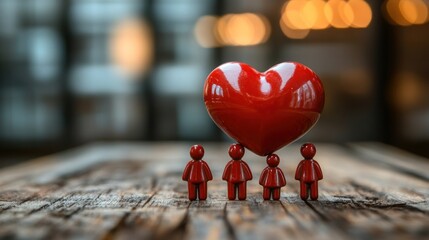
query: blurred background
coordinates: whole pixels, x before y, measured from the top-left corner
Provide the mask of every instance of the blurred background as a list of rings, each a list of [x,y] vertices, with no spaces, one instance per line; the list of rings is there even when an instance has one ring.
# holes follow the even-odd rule
[[[45,0],[0,0],[0,166],[9,165],[29,158],[59,151],[93,141],[110,140],[169,141],[224,141],[228,139],[212,122],[207,113],[202,98],[202,90],[205,78],[213,68],[227,61],[243,61],[262,72],[279,62],[290,61],[300,62],[312,68],[322,79],[326,92],[325,110],[318,124],[303,140],[334,142],[341,143],[355,141],[379,141],[395,145],[425,156],[429,155],[429,0],[277,0],[273,1],[251,0]]]

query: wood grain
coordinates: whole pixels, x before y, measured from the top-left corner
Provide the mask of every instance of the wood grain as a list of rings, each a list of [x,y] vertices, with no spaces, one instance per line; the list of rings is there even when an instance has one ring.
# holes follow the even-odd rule
[[[266,160],[247,151],[245,157],[253,172],[255,178],[248,183],[248,199],[244,201],[228,201],[226,197],[226,183],[220,179],[223,168],[229,159],[227,144],[205,144],[206,154],[204,158],[211,167],[215,179],[209,183],[209,197],[207,201],[191,202],[187,200],[187,184],[181,180],[182,170],[189,159],[188,152],[191,143],[96,143],[62,153],[34,160],[27,163],[0,170],[0,239],[228,239],[424,239],[428,239],[429,233],[429,161],[380,143],[356,143],[344,145],[318,144],[316,158],[321,165],[325,178],[319,185],[320,193],[319,201],[301,201],[298,196],[298,182],[293,179],[295,167],[301,159],[298,145],[292,145],[278,152],[281,159],[280,167],[284,170],[288,184],[283,190],[280,201],[263,201],[257,180]]]

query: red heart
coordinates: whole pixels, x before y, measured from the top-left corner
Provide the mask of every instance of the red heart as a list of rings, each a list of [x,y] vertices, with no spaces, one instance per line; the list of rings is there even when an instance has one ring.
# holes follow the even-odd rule
[[[276,65],[265,72],[260,73],[247,64],[236,62],[230,62],[222,65],[213,70],[207,77],[204,88],[204,101],[209,114],[215,123],[228,135],[256,154],[263,156],[270,154],[304,135],[317,122],[323,109],[324,103],[324,89],[318,76],[309,68],[299,63],[291,62],[286,62]]]

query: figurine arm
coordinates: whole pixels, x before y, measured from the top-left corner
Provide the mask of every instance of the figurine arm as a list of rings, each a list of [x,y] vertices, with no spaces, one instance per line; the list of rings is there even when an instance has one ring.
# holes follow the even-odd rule
[[[319,180],[323,179],[323,174],[320,166],[317,161],[314,160],[315,166],[315,170],[318,177],[318,181]]]
[[[285,186],[287,184],[286,179],[282,170],[281,172],[281,169],[279,169],[278,174],[279,174],[278,176],[282,186]]]
[[[301,178],[302,173],[302,169],[303,161],[302,161],[298,164],[295,174],[295,178],[296,180],[300,180]]]
[[[186,166],[183,172],[182,179],[182,180],[187,181],[189,178],[189,176],[192,164],[192,161],[190,161]]]
[[[227,180],[231,174],[230,171],[231,173],[231,167],[232,163],[230,160],[230,163],[229,161],[225,167],[222,178],[223,180]]]
[[[205,170],[203,170],[206,175],[207,179],[208,180],[212,180],[213,178],[211,171],[207,163],[205,162],[203,162],[203,169]]]
[[[245,173],[246,180],[252,180],[253,178],[252,172],[251,172],[250,168],[247,163],[243,161],[242,164],[243,162],[243,169]]]
[[[265,181],[267,173],[268,172],[267,169],[264,169],[261,174],[260,177],[259,182],[260,186],[261,184],[262,186]]]

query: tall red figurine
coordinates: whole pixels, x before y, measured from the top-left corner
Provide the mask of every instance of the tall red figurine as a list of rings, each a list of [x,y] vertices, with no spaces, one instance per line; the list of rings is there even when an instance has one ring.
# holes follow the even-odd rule
[[[317,161],[313,159],[316,153],[316,149],[314,145],[310,143],[306,143],[301,146],[301,153],[304,158],[297,167],[295,175],[295,179],[300,181],[300,196],[302,200],[306,200],[308,197],[308,192],[310,189],[310,198],[313,200],[318,200],[318,181],[324,178],[320,166]]]
[[[260,175],[259,184],[263,186],[263,200],[270,200],[271,196],[273,200],[280,200],[280,191],[282,187],[286,185],[286,180],[284,175],[282,171],[278,166],[280,161],[279,157],[275,154],[271,154],[267,156],[267,161],[268,167],[265,168]]]
[[[245,150],[243,146],[239,144],[232,144],[229,149],[229,154],[232,159],[226,164],[223,174],[222,179],[228,182],[228,200],[236,200],[237,191],[238,189],[238,200],[245,200],[247,195],[246,188],[247,181],[252,180],[252,174],[250,169],[247,163],[241,159],[244,155]]]
[[[207,196],[207,182],[213,179],[211,171],[207,163],[201,159],[204,157],[204,148],[200,145],[193,145],[190,150],[190,155],[192,159],[186,166],[183,173],[182,178],[184,181],[188,181],[188,194],[189,200],[193,201],[197,199],[197,194],[199,200],[206,200]]]

